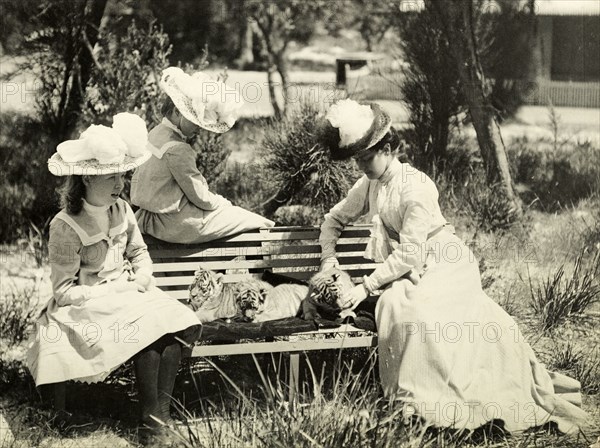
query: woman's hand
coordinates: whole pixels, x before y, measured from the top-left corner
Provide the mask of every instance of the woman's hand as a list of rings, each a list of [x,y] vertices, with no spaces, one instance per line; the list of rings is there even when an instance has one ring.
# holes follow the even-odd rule
[[[339,262],[336,257],[328,257],[321,261],[321,265],[320,266],[319,271],[324,271],[331,268],[338,268],[340,267]]]
[[[343,310],[348,309],[353,310],[364,300],[368,297],[368,292],[365,286],[361,284],[354,287],[342,295],[342,296],[337,302],[338,306]]]

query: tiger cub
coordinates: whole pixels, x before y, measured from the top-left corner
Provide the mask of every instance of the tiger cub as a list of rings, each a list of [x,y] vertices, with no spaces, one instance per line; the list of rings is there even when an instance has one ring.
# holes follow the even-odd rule
[[[308,287],[303,285],[293,284],[281,284],[274,287],[261,281],[245,281],[237,284],[235,294],[237,302],[242,314],[243,319],[249,322],[262,322],[296,316],[300,309],[302,301],[308,294]]]
[[[301,303],[308,293],[308,286],[293,284],[282,284],[275,287],[264,281],[251,279],[234,284],[223,284],[223,274],[199,267],[190,286],[188,302],[202,323],[215,320],[240,317],[247,322],[260,322],[296,316],[300,309]]]
[[[310,278],[309,282],[309,291],[307,299],[303,304],[303,317],[308,320],[316,318],[320,311],[325,314],[327,318],[334,319],[338,317],[344,318],[348,316],[356,317],[354,312],[347,310],[342,310],[338,304],[343,294],[354,287],[351,277],[348,273],[337,268],[332,268],[317,273]]]
[[[223,274],[219,273],[199,267],[189,288],[189,296],[188,303],[195,312],[201,322],[209,322],[218,319],[223,319],[232,318],[239,314],[239,309],[234,297],[234,288],[232,284],[223,284]]]

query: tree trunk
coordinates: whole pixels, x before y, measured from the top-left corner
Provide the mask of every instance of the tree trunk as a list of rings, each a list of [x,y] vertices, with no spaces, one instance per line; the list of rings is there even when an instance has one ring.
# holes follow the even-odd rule
[[[278,72],[281,78],[281,85],[284,102],[282,113],[286,114],[288,110],[289,98],[289,77],[288,66],[285,54],[285,52],[281,52],[276,55],[275,59]]]
[[[240,47],[240,51],[239,56],[236,62],[238,67],[242,69],[253,63],[254,63],[253,44],[253,29],[251,20],[247,20],[244,28],[241,32]]]
[[[472,19],[473,9],[472,0],[450,0],[442,2],[435,0],[426,0],[436,12],[444,25],[451,50],[456,60],[460,80],[465,98],[477,137],[482,157],[484,161],[487,179],[490,184],[501,184],[516,213],[521,215],[522,209],[520,201],[514,190],[509,168],[508,160],[498,124],[495,118],[495,112],[490,100],[491,89],[484,77],[477,51],[477,44],[474,32]]]
[[[80,115],[83,102],[85,98],[85,90],[90,79],[93,65],[93,57],[90,52],[98,41],[99,30],[106,6],[108,0],[88,0],[85,4],[85,10],[81,19],[85,21],[82,28],[82,34],[81,39],[87,39],[87,43],[80,43],[81,46],[78,53],[77,62],[78,70],[73,75],[73,80],[64,113],[59,133],[60,140],[69,139],[76,128],[78,119]]]
[[[273,108],[275,118],[278,120],[282,118],[282,111],[277,100],[275,87],[276,83],[274,77],[274,76],[277,71],[277,65],[273,63],[269,65],[269,68],[267,73],[268,81],[268,86],[270,102]],[[271,57],[268,58],[271,59]]]

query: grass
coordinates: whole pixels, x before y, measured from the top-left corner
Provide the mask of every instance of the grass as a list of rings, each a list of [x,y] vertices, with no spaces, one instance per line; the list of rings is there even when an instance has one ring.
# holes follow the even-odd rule
[[[35,285],[28,285],[21,287],[13,286],[5,289],[9,291],[3,291],[0,300],[0,332],[2,339],[9,347],[21,343],[28,337],[29,331],[38,312],[38,302]]]
[[[580,381],[584,393],[591,395],[600,393],[600,344],[590,348],[580,348],[575,345],[571,339],[564,343],[557,343],[554,358],[550,367],[570,373],[572,377]]]
[[[566,320],[570,316],[584,311],[594,304],[600,302],[600,286],[597,281],[600,270],[600,253],[596,253],[589,264],[584,264],[585,253],[581,252],[576,257],[571,275],[565,273],[565,265],[561,265],[553,275],[542,281],[541,285],[535,287],[531,284],[531,304],[534,312],[538,315],[542,331],[548,331]]]
[[[406,408],[397,402],[388,402],[381,397],[376,378],[376,355],[362,360],[361,369],[350,363],[334,362],[334,367],[317,371],[316,364],[308,362],[305,369],[308,377],[300,394],[291,402],[284,375],[267,375],[257,358],[253,357],[260,389],[258,395],[240,385],[230,377],[225,369],[213,364],[228,386],[227,398],[203,406],[201,418],[180,407],[180,418],[183,424],[172,430],[172,437],[183,446],[191,448],[228,446],[237,447],[337,447],[341,446],[364,447],[444,447],[448,448],[465,446],[480,447],[498,447],[502,446],[521,447],[535,446],[554,447],[583,447],[587,442],[586,438],[557,436],[542,429],[524,434],[511,436],[492,425],[470,432],[447,429],[435,430],[426,427],[416,418],[405,412]]]

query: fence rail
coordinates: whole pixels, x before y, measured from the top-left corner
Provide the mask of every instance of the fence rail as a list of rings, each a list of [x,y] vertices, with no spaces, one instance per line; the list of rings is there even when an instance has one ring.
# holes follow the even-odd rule
[[[530,105],[541,105],[546,106],[551,101],[554,106],[600,108],[600,82],[573,82],[542,80],[535,82],[523,82],[523,88],[526,93],[524,97],[524,103]],[[391,74],[385,76],[369,74],[353,76],[351,71],[348,75],[345,87],[350,97],[358,99],[375,100],[400,100],[402,96],[400,88],[402,77]]]

